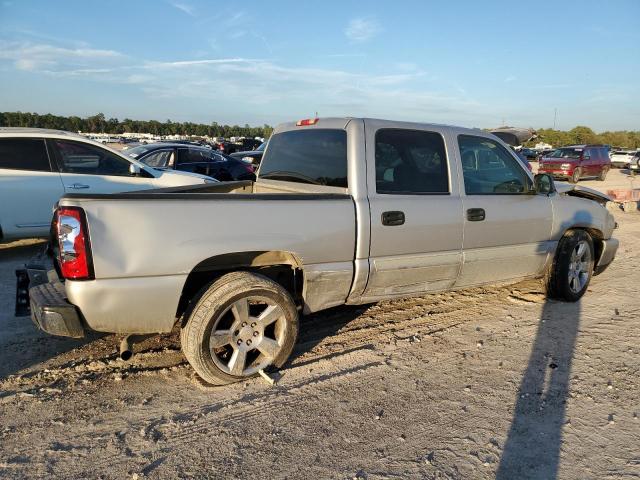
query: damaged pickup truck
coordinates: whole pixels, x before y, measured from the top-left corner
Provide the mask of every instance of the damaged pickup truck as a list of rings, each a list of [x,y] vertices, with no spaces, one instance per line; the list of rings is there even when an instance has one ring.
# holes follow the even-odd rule
[[[54,218],[54,269],[46,271],[29,270],[31,314],[37,326],[52,334],[82,337],[87,329],[125,335],[169,332],[179,323],[183,352],[197,373],[208,383],[224,384],[254,376],[264,369],[281,367],[292,352],[299,329],[298,316],[343,304],[359,304],[494,283],[516,282],[531,277],[544,278],[549,296],[574,303],[585,293],[592,277],[601,272],[613,261],[619,242],[612,237],[616,222],[604,206],[608,198],[592,190],[571,188],[560,194],[549,175],[532,175],[500,139],[484,131],[447,126],[354,118],[318,118],[279,125],[269,142],[255,182],[236,182],[118,194],[70,194],[61,198]]]

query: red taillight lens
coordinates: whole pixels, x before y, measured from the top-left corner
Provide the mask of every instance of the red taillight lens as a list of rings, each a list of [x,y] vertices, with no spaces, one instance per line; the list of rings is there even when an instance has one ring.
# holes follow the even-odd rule
[[[295,124],[298,126],[309,126],[314,125],[318,122],[319,118],[314,118],[312,119],[306,119],[300,120]]]
[[[65,279],[81,280],[92,279],[93,275],[90,257],[90,249],[85,217],[83,209],[75,207],[62,207],[57,210],[56,215],[55,223],[58,240],[59,252],[59,263],[62,274]]]

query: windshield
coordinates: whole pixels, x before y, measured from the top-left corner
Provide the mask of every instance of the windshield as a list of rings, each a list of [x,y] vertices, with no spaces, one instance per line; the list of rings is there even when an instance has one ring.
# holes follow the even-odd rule
[[[263,152],[266,147],[267,143],[268,142],[264,142],[258,147],[257,147],[255,151],[262,152]]]
[[[578,159],[581,157],[583,150],[578,148],[561,148],[553,151],[549,156],[551,158],[567,158]]]
[[[139,146],[125,150],[123,150],[123,153],[132,158],[137,158],[141,156],[150,150],[148,147],[144,146]]]

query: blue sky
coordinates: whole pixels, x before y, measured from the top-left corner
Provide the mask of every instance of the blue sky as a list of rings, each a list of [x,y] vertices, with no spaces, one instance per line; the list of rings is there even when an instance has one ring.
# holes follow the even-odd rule
[[[17,110],[81,116],[102,112],[109,117],[260,125],[313,116],[365,116],[486,127],[503,125],[552,127],[557,107],[559,129],[588,125],[599,131],[610,129],[640,129],[640,0],[574,1],[387,1],[323,0],[218,2],[201,0],[71,1],[0,0],[0,112]]]

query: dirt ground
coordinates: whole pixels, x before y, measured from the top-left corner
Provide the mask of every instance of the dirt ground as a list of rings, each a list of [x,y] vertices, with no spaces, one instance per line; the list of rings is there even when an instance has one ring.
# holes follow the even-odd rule
[[[15,270],[41,246],[27,241],[0,247],[0,478],[383,478],[615,479],[640,478],[640,270],[640,213],[618,213],[620,249],[613,266],[593,280],[586,296],[576,305],[545,300],[539,282],[440,294],[353,308],[341,307],[304,318],[293,360],[279,373],[276,387],[258,379],[221,388],[204,387],[194,376],[181,352],[176,334],[146,339],[129,362],[118,360],[116,337],[95,335],[81,341],[51,337],[36,330],[29,318],[13,317]],[[601,190],[629,181],[617,170],[606,183],[584,182]]]

